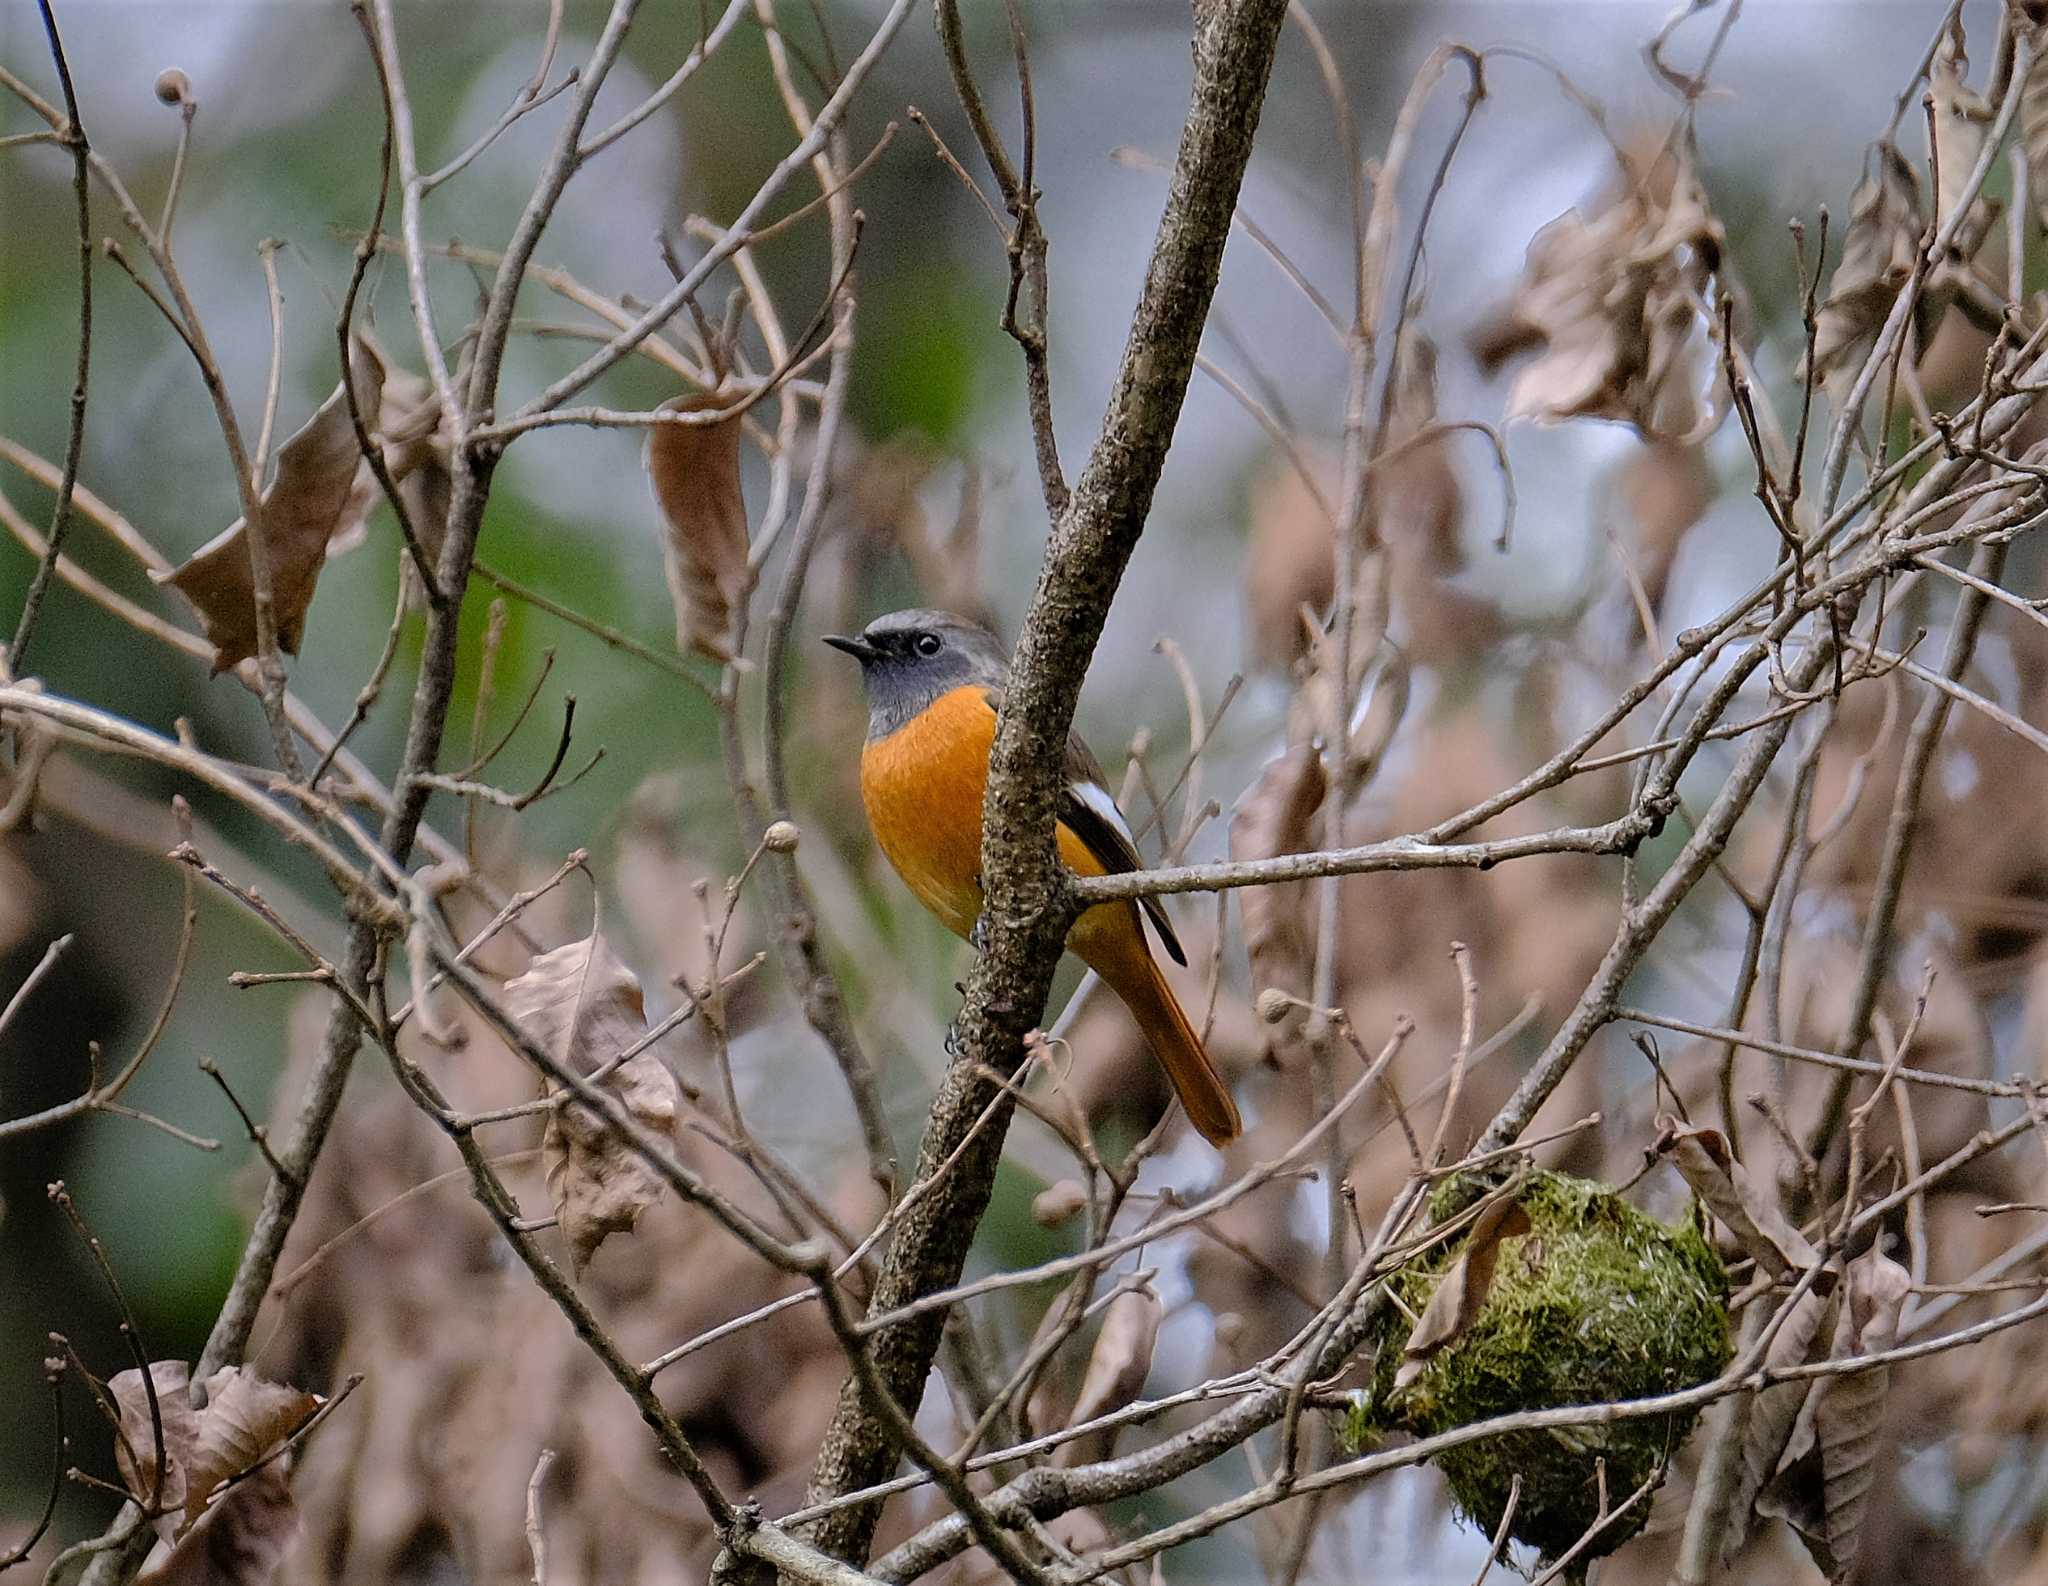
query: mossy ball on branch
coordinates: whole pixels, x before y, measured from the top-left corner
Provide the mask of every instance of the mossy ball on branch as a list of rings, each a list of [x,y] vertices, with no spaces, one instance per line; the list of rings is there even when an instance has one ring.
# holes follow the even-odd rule
[[[1603,1184],[1539,1170],[1519,1179],[1507,1196],[1520,1211],[1483,1215],[1464,1236],[1406,1267],[1392,1283],[1408,1313],[1429,1323],[1430,1302],[1447,1276],[1466,1287],[1465,1304],[1436,1308],[1440,1343],[1418,1352],[1407,1315],[1390,1306],[1369,1404],[1346,1430],[1360,1442],[1391,1428],[1426,1436],[1517,1411],[1645,1398],[1694,1386],[1715,1377],[1730,1359],[1726,1273],[1694,1214],[1671,1227],[1636,1209]],[[1459,1508],[1489,1535],[1501,1524],[1516,1476],[1522,1483],[1509,1534],[1552,1560],[1562,1556],[1602,1519],[1602,1490],[1610,1510],[1622,1504],[1675,1454],[1696,1418],[1688,1412],[1504,1434],[1459,1445],[1435,1457]],[[1574,1563],[1610,1553],[1642,1528],[1650,1507],[1647,1495],[1603,1526]],[[1431,1213],[1441,1223],[1488,1194],[1494,1186],[1469,1177],[1447,1181],[1432,1198]],[[1481,1252],[1454,1273],[1475,1238],[1493,1246],[1490,1275]]]

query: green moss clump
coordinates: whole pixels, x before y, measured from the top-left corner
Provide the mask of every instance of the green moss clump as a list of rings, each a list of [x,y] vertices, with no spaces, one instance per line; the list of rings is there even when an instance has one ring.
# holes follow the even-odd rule
[[[1694,1215],[1668,1227],[1595,1182],[1541,1170],[1527,1175],[1517,1196],[1531,1229],[1502,1241],[1492,1284],[1470,1328],[1436,1355],[1404,1390],[1393,1389],[1410,1325],[1391,1307],[1368,1406],[1354,1411],[1340,1431],[1352,1439],[1393,1427],[1426,1436],[1515,1411],[1640,1398],[1691,1387],[1718,1375],[1729,1359],[1726,1273]],[[1436,1456],[1459,1508],[1489,1535],[1500,1524],[1515,1476],[1523,1485],[1510,1534],[1553,1560],[1569,1549],[1599,1520],[1599,1461],[1604,1460],[1607,1502],[1619,1505],[1677,1450],[1696,1417],[1685,1413],[1582,1426],[1510,1433],[1465,1444]],[[1393,1281],[1394,1292],[1418,1316],[1459,1251],[1456,1243],[1408,1266]],[[1430,1207],[1441,1221],[1486,1194],[1489,1184],[1463,1178],[1440,1185]],[[1649,1509],[1647,1499],[1598,1535],[1582,1559],[1609,1553],[1641,1529]]]

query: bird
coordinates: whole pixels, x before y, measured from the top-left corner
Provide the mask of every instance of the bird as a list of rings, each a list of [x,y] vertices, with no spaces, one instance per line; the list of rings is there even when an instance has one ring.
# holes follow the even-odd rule
[[[892,867],[920,902],[956,935],[974,941],[982,909],[981,848],[984,790],[1008,668],[1004,651],[989,629],[949,612],[918,608],[879,616],[856,635],[824,635],[822,641],[860,661],[870,715],[860,766],[860,793],[873,834]],[[1146,940],[1147,922],[1176,964],[1187,959],[1157,896],[1099,903],[1080,913],[1065,944],[1116,993],[1130,1010],[1198,1132],[1219,1147],[1241,1133],[1241,1118],[1228,1087],[1177,1000]],[[1098,762],[1078,735],[1069,733],[1056,827],[1057,851],[1066,867],[1080,877],[1137,871],[1145,866]]]

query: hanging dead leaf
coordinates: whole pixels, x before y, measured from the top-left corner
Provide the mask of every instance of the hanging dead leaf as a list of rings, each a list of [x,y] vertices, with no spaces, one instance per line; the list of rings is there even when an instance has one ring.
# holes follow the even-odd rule
[[[1508,314],[1479,332],[1473,347],[1485,364],[1540,345],[1540,355],[1516,377],[1507,414],[1547,422],[1591,416],[1628,422],[1648,437],[1685,441],[1701,438],[1716,426],[1725,406],[1709,319],[1709,293],[1725,236],[1689,163],[1658,157],[1643,171],[1629,169],[1620,192],[1589,217],[1575,207],[1544,227],[1529,244],[1522,283]]]
[[[1660,1115],[1654,1153],[1668,1154],[1690,1187],[1745,1248],[1775,1278],[1782,1280],[1806,1270],[1820,1259],[1815,1248],[1784,1216],[1771,1196],[1754,1184],[1731,1152],[1726,1137],[1712,1128],[1687,1128],[1668,1115]]]
[[[373,503],[371,493],[358,488],[361,456],[344,391],[340,385],[278,450],[275,475],[260,499],[278,645],[296,655],[317,580],[334,541],[348,541]],[[253,573],[246,522],[240,518],[171,573],[151,576],[178,589],[194,607],[215,650],[212,670],[216,674],[257,653]],[[381,413],[383,364],[360,340],[356,341],[353,378],[358,407],[365,416]]]
[[[124,1370],[110,1379],[107,1386],[119,1419],[115,1451],[117,1467],[130,1494],[145,1506],[154,1501],[167,1518],[185,1510],[187,1498],[187,1477],[198,1432],[197,1418],[189,1401],[190,1367],[183,1361],[157,1361],[150,1366],[150,1382],[154,1385],[157,1405],[156,1417],[151,1414],[148,1388],[139,1369]],[[159,1491],[158,1424],[160,1420],[163,1480]],[[172,1534],[167,1519],[158,1524],[167,1541]]]
[[[1734,1519],[1724,1538],[1724,1558],[1733,1558],[1747,1537],[1749,1516],[1783,1461],[1812,1385],[1803,1379],[1770,1384],[1756,1393],[1743,1426],[1743,1444],[1728,1512]],[[1812,1362],[1832,1346],[1841,1289],[1838,1284],[1825,1296],[1811,1290],[1802,1296],[1773,1338],[1765,1360],[1768,1367],[1776,1369]]]
[[[1269,763],[1252,789],[1239,801],[1230,821],[1229,849],[1232,860],[1266,859],[1314,848],[1313,824],[1328,789],[1320,755],[1314,743],[1301,743]],[[1315,953],[1311,887],[1302,881],[1242,889],[1238,900],[1255,988],[1275,988],[1293,998],[1308,997]],[[1289,1008],[1263,1036],[1268,1062],[1277,1057],[1279,1033],[1297,1028],[1303,1016],[1299,1008]]]
[[[1924,225],[1919,184],[1914,169],[1895,146],[1886,141],[1875,146],[1876,171],[1864,179],[1852,197],[1851,215],[1838,263],[1830,279],[1828,297],[1819,308],[1812,357],[1814,377],[1833,391],[1853,374],[1871,348],[1895,300],[1912,275]]]
[[[291,1493],[286,1459],[279,1457],[229,1488],[158,1557],[153,1558],[137,1578],[137,1586],[268,1586],[299,1531],[298,1509]]]
[[[1149,1373],[1163,1311],[1162,1303],[1148,1282],[1119,1294],[1108,1306],[1080,1390],[1065,1423],[1071,1428],[1124,1407],[1138,1396]],[[1071,1465],[1106,1457],[1114,1440],[1114,1429],[1063,1445],[1059,1461]]]
[[[1382,546],[1357,557],[1349,608],[1350,638],[1347,668],[1335,621],[1326,626],[1315,612],[1304,606],[1296,615],[1304,640],[1304,652],[1294,666],[1295,690],[1289,702],[1287,731],[1290,744],[1315,739],[1332,755],[1352,753],[1346,728],[1345,703],[1352,705],[1353,726],[1368,674],[1385,649],[1390,616],[1392,557]]]
[[[185,1523],[194,1523],[220,1488],[263,1460],[306,1421],[322,1402],[318,1396],[264,1379],[246,1367],[228,1367],[216,1372],[207,1382],[208,1401],[199,1418],[186,1475]]]
[[[741,483],[741,419],[734,417],[707,424],[667,424],[650,427],[643,461],[665,525],[664,560],[676,615],[677,646],[722,662],[731,660],[734,620],[754,586],[748,559],[748,529]],[[735,399],[730,393],[699,393],[668,400],[660,412],[708,412],[730,407]]]
[[[1306,440],[1295,442],[1290,453],[1274,452],[1250,487],[1250,524],[1242,576],[1250,641],[1258,665],[1279,671],[1288,668],[1305,651],[1305,633],[1299,614],[1304,607],[1318,611],[1327,608],[1334,593],[1334,502],[1341,487],[1333,457]]]
[[[1772,1487],[1758,1503],[1758,1512],[1782,1516],[1797,1530],[1818,1565],[1835,1583],[1851,1578],[1881,1446],[1890,1376],[1888,1365],[1813,1380]],[[1830,1359],[1840,1360],[1880,1353],[1894,1345],[1901,1308],[1912,1283],[1908,1271],[1874,1248],[1848,1265],[1845,1303],[1838,1308]]]
[[[1928,90],[1933,108],[1935,192],[1931,218],[1940,225],[1961,201],[1980,156],[1992,117],[1992,106],[1967,83],[1968,62],[1960,13],[1953,16],[1929,69]],[[1971,199],[1968,212],[1939,268],[1948,273],[1974,259],[1994,225],[2001,206],[1979,194]]]
[[[288,1457],[279,1451],[323,1402],[318,1396],[266,1380],[247,1367],[226,1367],[208,1378],[205,1408],[191,1406],[189,1366],[168,1360],[150,1367],[158,1405],[153,1419],[142,1374],[134,1368],[118,1374],[107,1384],[119,1418],[116,1458],[125,1484],[139,1503],[158,1505],[154,1523],[162,1543],[138,1579],[152,1586],[259,1586],[270,1580],[297,1530],[297,1514],[290,1490]],[[158,1488],[158,1422],[164,1456],[162,1485]]]
[[[1483,1307],[1499,1258],[1502,1240],[1528,1233],[1532,1226],[1528,1214],[1514,1198],[1502,1194],[1481,1212],[1466,1237],[1459,1254],[1442,1277],[1408,1338],[1394,1383],[1396,1393],[1410,1386],[1441,1350],[1456,1341],[1470,1326]]]
[[[1718,486],[1701,447],[1685,447],[1661,443],[1632,451],[1615,469],[1613,478],[1623,521],[1628,526],[1632,564],[1653,612],[1662,610],[1667,579],[1684,535],[1700,520],[1716,498]]]
[[[453,423],[442,409],[431,379],[396,366],[373,339],[365,335],[366,344],[384,363],[383,401],[374,428],[381,443],[385,465],[406,508],[406,516],[429,563],[437,561],[445,537],[452,486]],[[382,492],[365,464],[356,485],[374,502]],[[467,343],[453,378],[458,391],[465,386],[472,343]],[[406,569],[408,598],[416,604],[420,595],[409,555],[400,564]],[[340,543],[329,546],[332,555],[348,547]],[[362,536],[360,530],[347,541],[350,546]]]
[[[646,1025],[640,984],[598,934],[535,957],[525,972],[505,986],[504,1005],[537,1045],[582,1076],[604,1072],[600,1082],[638,1123],[665,1139],[673,1137],[680,1097],[675,1079],[651,1051],[612,1067],[615,1059],[644,1036]],[[543,1165],[561,1229],[579,1271],[608,1234],[630,1231],[643,1211],[658,1198],[661,1180],[601,1116],[574,1102],[550,1110],[542,1141]]]
[[[1435,342],[1412,324],[1403,327],[1397,348],[1385,452],[1372,473],[1371,498],[1380,537],[1411,577],[1439,577],[1457,571],[1464,563],[1460,533],[1463,511],[1462,492],[1448,433],[1428,434],[1438,423],[1438,352]]]

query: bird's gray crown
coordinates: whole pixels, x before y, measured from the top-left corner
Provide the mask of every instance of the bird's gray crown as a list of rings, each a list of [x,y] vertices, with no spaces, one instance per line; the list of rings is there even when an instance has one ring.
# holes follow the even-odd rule
[[[948,691],[967,685],[999,687],[1006,677],[1007,660],[994,635],[980,625],[945,611],[913,607],[874,619],[857,637],[826,636],[826,642],[860,660],[870,709],[869,739],[888,736]]]

